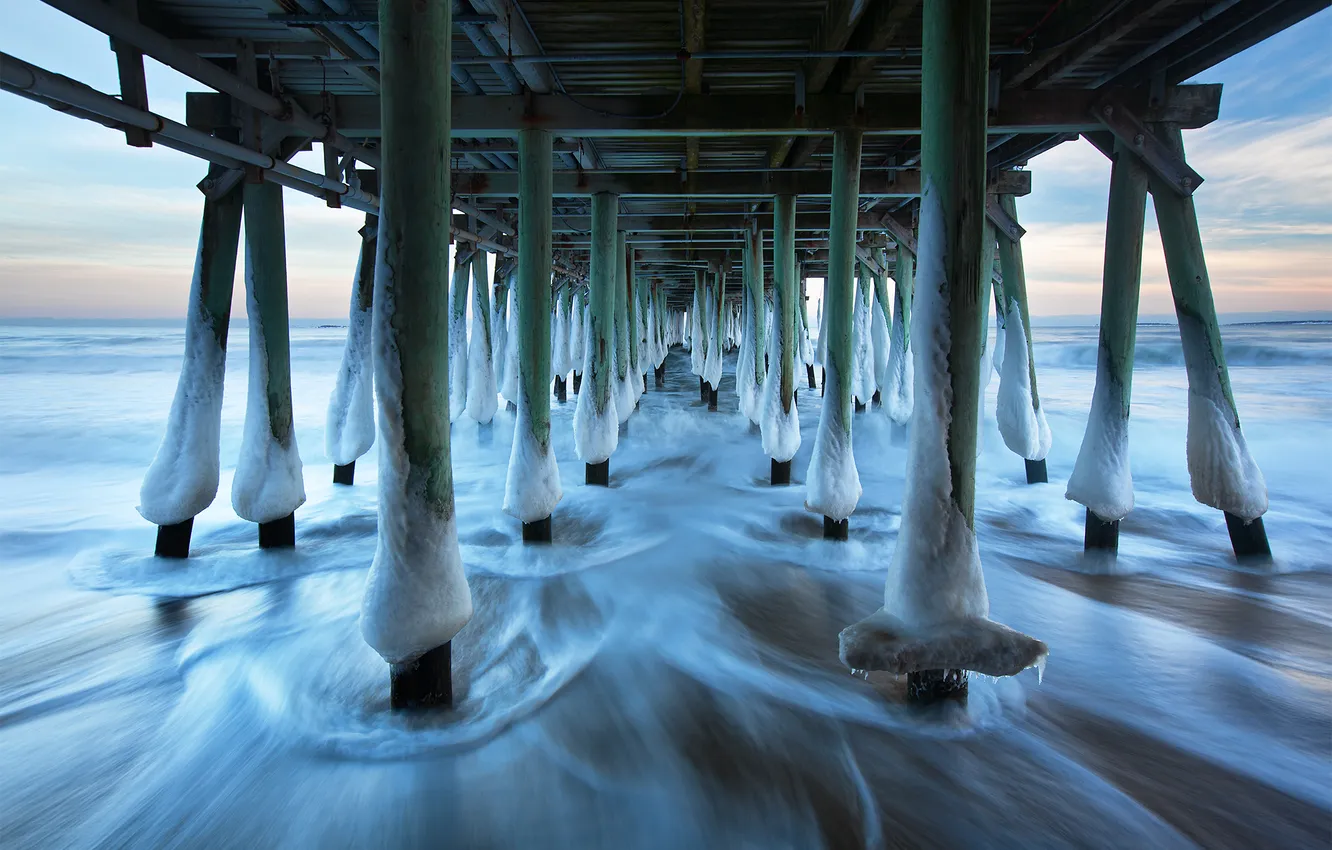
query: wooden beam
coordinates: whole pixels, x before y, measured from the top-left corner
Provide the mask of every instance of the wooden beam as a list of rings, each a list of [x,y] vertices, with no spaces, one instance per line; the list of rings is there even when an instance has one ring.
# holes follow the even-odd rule
[[[142,52],[128,43],[112,37],[110,43],[116,59],[121,99],[125,104],[144,111],[150,111],[149,106]],[[126,127],[125,132],[127,145],[138,147],[151,147],[152,143],[148,130],[137,127]],[[138,22],[137,0],[115,0],[114,4],[118,10],[128,18]]]
[[[554,173],[553,194],[557,197],[587,196],[606,193],[628,196],[679,198],[698,197],[768,197],[778,194],[796,194],[802,196],[831,196],[830,172],[747,172],[710,174],[692,192],[682,184],[677,173],[601,173],[587,174],[567,171]],[[516,171],[454,172],[453,183],[457,195],[513,197],[518,195],[519,178]],[[860,175],[860,197],[914,197],[920,194],[920,174],[917,170],[896,172],[870,172]],[[1005,194],[1025,195],[1030,193],[1031,171],[1006,171],[997,173],[988,191]]]
[[[1152,130],[1129,109],[1111,96],[1094,107],[1093,112],[1113,135],[1140,158],[1151,172],[1159,178],[1162,183],[1181,195],[1191,195],[1204,179],[1169,145],[1155,135]]]
[[[499,96],[463,96],[453,98],[452,134],[466,138],[513,138],[524,127],[538,126],[565,137],[760,136],[827,136],[840,127],[855,126],[871,135],[920,135],[920,95],[909,93],[866,94],[863,109],[857,110],[854,95],[836,94],[808,95],[803,115],[796,117],[789,95],[744,94],[684,95],[672,110],[676,95],[587,95],[575,103],[560,95]],[[988,125],[991,136],[1027,133],[1078,133],[1101,128],[1089,109],[1109,93],[1146,121],[1174,123],[1188,130],[1214,122],[1219,112],[1221,86],[1169,86],[1160,104],[1148,103],[1148,93],[1142,89],[1102,91],[1066,90],[1005,92]],[[357,137],[378,137],[380,124],[378,97],[371,95],[343,95],[333,97],[343,135]],[[317,113],[323,110],[322,98],[314,94],[292,98]]]
[[[1176,0],[1135,0],[1071,41],[1022,59],[1023,64],[1005,76],[1003,85],[1006,90],[1022,86],[1028,88],[1043,88],[1060,81],[1094,59]],[[1096,4],[1090,4],[1085,17],[1093,19],[1102,14],[1102,9]],[[1076,31],[1087,29],[1088,22],[1079,22]]]

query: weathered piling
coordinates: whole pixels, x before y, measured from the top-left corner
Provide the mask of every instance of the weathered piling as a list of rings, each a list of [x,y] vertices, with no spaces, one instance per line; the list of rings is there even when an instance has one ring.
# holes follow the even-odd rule
[[[989,0],[960,0],[923,6],[922,200],[915,323],[925,345],[919,351],[918,395],[931,401],[915,408],[901,528],[885,586],[884,607],[840,634],[840,657],[850,668],[907,674],[909,699],[920,702],[965,694],[967,669],[991,675],[1012,675],[1043,659],[1046,646],[988,619],[988,601],[974,527],[976,443],[978,410],[981,268],[992,263],[992,253],[983,258]]]
[[[468,352],[467,413],[483,429],[491,424],[498,405],[498,391],[496,383],[493,359],[489,282],[487,278],[487,252],[478,250],[471,259],[472,277],[471,296],[472,318]]]
[[[520,379],[514,439],[508,466],[503,511],[523,522],[523,542],[551,542],[552,535],[551,515],[563,492],[551,441],[550,402],[547,381],[551,371],[551,329],[549,321],[551,296],[552,240],[552,137],[548,131],[528,128],[519,133],[520,176],[517,299]]]
[[[1051,446],[1051,433],[1038,391],[1024,267],[1021,244],[1001,231],[998,235],[999,257],[1003,279],[1002,292],[1005,322],[1003,370],[1001,374],[996,413],[999,429],[1007,447],[1024,459],[1028,484],[1048,482],[1045,459]],[[1014,197],[1006,194],[999,197],[1001,207],[1014,221],[1017,217]]]
[[[845,539],[846,521],[854,510],[862,491],[852,449],[853,382],[852,327],[856,283],[854,275],[860,164],[863,136],[860,130],[846,129],[835,132],[829,241],[828,275],[825,282],[823,314],[827,339],[819,339],[825,354],[824,398],[812,457],[806,476],[806,509],[825,516],[825,537]]]
[[[449,378],[451,419],[456,420],[464,414],[467,401],[468,367],[467,348],[468,344],[466,319],[468,290],[471,273],[471,259],[479,249],[467,243],[456,242],[454,254],[454,265],[449,305],[448,339],[449,343]]]
[[[762,242],[756,219],[751,219],[744,233],[742,254],[743,310],[742,342],[736,366],[736,387],[740,411],[751,423],[759,424],[762,413],[762,401],[761,390],[764,379],[764,359],[766,349],[764,339]]]
[[[795,371],[799,349],[798,330],[799,326],[797,298],[795,283],[795,195],[781,194],[774,199],[773,309],[772,338],[769,348],[776,360],[763,386],[763,412],[761,422],[763,448],[772,460],[771,484],[790,484],[790,464],[801,443],[798,415],[795,399]]]
[[[396,710],[449,706],[452,702],[451,641],[471,618],[472,603],[457,543],[450,448],[449,399],[448,291],[440,284],[446,279],[450,198],[449,171],[451,8],[447,3],[418,3],[413,0],[385,0],[379,4],[383,171],[375,298],[375,359],[380,445],[378,545],[362,602],[361,630],[366,640],[390,665],[390,706]]]
[[[220,474],[220,427],[226,350],[243,204],[243,190],[239,185],[218,199],[205,198],[195,263],[186,316],[184,361],[168,417],[166,433],[141,486],[139,513],[158,526],[155,554],[162,557],[187,558],[194,516],[209,506],[216,496]],[[224,170],[218,166],[211,167],[210,177]]]
[[[327,455],[334,461],[334,484],[351,485],[354,481],[355,462],[371,448],[374,438],[373,367],[371,353],[373,291],[378,222],[377,215],[368,214],[360,233],[362,241],[351,298],[348,329],[343,355],[328,410],[325,435]]]
[[[1193,494],[1200,502],[1225,512],[1233,549],[1237,557],[1270,558],[1270,549],[1261,519],[1269,504],[1264,477],[1251,455],[1243,435],[1231,388],[1193,199],[1161,181],[1152,180],[1152,194],[1180,331],[1189,387],[1187,456]],[[1183,140],[1178,125],[1157,125],[1153,130],[1182,160],[1184,156]]]
[[[618,417],[612,383],[614,379],[612,355],[616,298],[618,196],[610,193],[599,193],[592,196],[592,246],[589,270],[589,320],[586,330],[586,348],[583,366],[584,386],[578,397],[574,423],[576,452],[586,465],[585,478],[587,484],[608,485],[608,461],[618,444]]]
[[[708,306],[708,314],[710,319],[709,336],[703,377],[706,383],[708,410],[715,412],[718,408],[718,392],[723,369],[723,356],[725,339],[724,330],[727,310],[725,298],[726,294],[727,272],[726,262],[714,264],[711,270],[713,278]]]
[[[232,503],[238,516],[259,524],[259,542],[262,549],[294,546],[294,510],[305,502],[301,462],[295,438],[292,409],[289,329],[282,187],[272,183],[245,184],[246,286],[250,333],[249,389],[240,457],[233,482]]]
[[[631,302],[629,286],[627,233],[620,229],[616,234],[615,276],[613,286],[615,293],[614,332],[614,389],[618,422],[625,423],[633,413],[637,403],[631,358]]]
[[[1145,211],[1148,186],[1148,172],[1134,153],[1121,143],[1115,144],[1107,216],[1096,379],[1088,422],[1065,496],[1086,506],[1084,548],[1117,551],[1119,522],[1134,506],[1128,435],[1133,365],[1139,304]]]
[[[896,251],[894,302],[890,339],[889,376],[886,407],[892,424],[891,430],[893,443],[904,443],[906,423],[910,420],[914,405],[914,364],[910,337],[911,311],[915,277],[915,258],[908,246],[899,240]]]

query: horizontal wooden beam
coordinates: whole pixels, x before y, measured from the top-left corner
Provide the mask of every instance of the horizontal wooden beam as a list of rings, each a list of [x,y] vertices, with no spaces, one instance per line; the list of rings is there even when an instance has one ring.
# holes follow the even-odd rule
[[[700,175],[692,187],[686,187],[678,173],[598,173],[558,172],[553,175],[553,195],[557,197],[587,196],[604,192],[634,197],[762,197],[784,194],[803,196],[829,196],[831,191],[831,172],[743,172]],[[453,173],[452,190],[456,195],[478,197],[491,196],[512,197],[518,195],[519,175],[517,171],[467,172]],[[861,197],[913,197],[919,195],[921,183],[919,170],[892,172],[869,172],[860,174],[860,193]],[[1003,171],[995,175],[988,192],[1022,196],[1031,193],[1031,171]]]
[[[687,234],[740,233],[748,227],[749,216],[737,213],[732,215],[704,215],[689,217],[681,215],[619,215],[616,227],[631,233],[683,233]],[[555,214],[552,232],[567,234],[590,234],[590,215],[565,215]],[[825,233],[829,227],[829,211],[797,213],[795,229],[799,232],[814,232]],[[880,213],[860,213],[858,220],[858,230],[888,232]],[[760,228],[767,233],[772,229],[771,214],[758,214]]]
[[[738,94],[684,94],[677,103],[674,95],[586,95],[575,99],[562,95],[454,96],[451,134],[466,138],[512,137],[525,127],[540,127],[565,137],[752,136],[820,136],[853,125],[872,135],[918,135],[920,131],[920,98],[918,94],[866,94],[863,109],[857,109],[854,94],[807,95],[804,113],[797,115],[792,95]],[[1099,129],[1100,123],[1092,114],[1092,107],[1108,94],[1103,90],[1005,91],[989,120],[990,134],[1043,133],[1078,133]],[[1144,90],[1113,92],[1115,97],[1144,121],[1175,123],[1186,129],[1204,126],[1218,118],[1221,90],[1219,85],[1170,86],[1160,104],[1149,104]],[[380,133],[380,110],[377,95],[336,95],[333,99],[340,130],[350,137],[377,137]],[[321,113],[324,104],[317,94],[294,97],[307,110]]]

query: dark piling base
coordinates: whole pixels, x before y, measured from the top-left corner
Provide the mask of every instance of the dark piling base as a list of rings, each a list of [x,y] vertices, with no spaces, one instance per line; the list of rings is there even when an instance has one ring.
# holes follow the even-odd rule
[[[700,376],[699,380],[700,396],[700,401],[706,404],[709,399],[709,393],[708,386],[702,377]]]
[[[1119,533],[1119,520],[1107,521],[1103,520],[1087,508],[1085,520],[1084,551],[1091,551],[1095,550],[1112,552],[1117,552]]]
[[[493,444],[493,422],[478,423],[477,430],[478,445],[487,446]]]
[[[258,527],[260,549],[281,548],[293,548],[295,544],[294,513],[285,517],[265,523],[260,523]]]
[[[708,410],[714,412],[718,410],[718,390],[709,386],[708,391]]]
[[[1261,516],[1248,523],[1242,519],[1229,513],[1224,514],[1233,550],[1237,558],[1247,558],[1271,560],[1271,551]]]
[[[514,402],[507,400],[505,402],[505,410],[509,412],[516,412],[516,406]]]
[[[664,387],[665,364],[664,363],[654,368],[654,381],[656,388]]]
[[[1024,459],[1027,482],[1028,484],[1043,483],[1048,483],[1048,477],[1046,463],[1044,459],[1036,461],[1028,460]]]
[[[873,394],[871,402],[874,407],[881,407],[881,390],[875,390]]]
[[[824,518],[824,539],[844,541],[848,540],[849,536],[849,518],[840,520],[834,520],[826,516]]]
[[[451,643],[446,643],[409,662],[390,665],[390,708],[395,711],[419,710],[451,707],[453,703],[451,666]]]
[[[338,485],[352,486],[354,482],[355,461],[344,465],[335,465],[333,469],[333,484]]]
[[[524,543],[552,543],[552,517],[548,516],[543,519],[532,522],[522,522],[522,538]]]
[[[565,378],[557,375],[554,379],[554,393],[558,402],[564,404],[567,400],[567,391]]]
[[[609,459],[600,463],[585,465],[585,484],[589,485],[604,486],[609,486]]]
[[[817,383],[813,364],[807,364],[806,367],[808,388],[812,389],[816,388]]]
[[[580,392],[581,384],[581,373],[574,372],[572,376],[572,387],[574,394],[578,394]]]
[[[771,485],[776,486],[789,485],[791,482],[791,461],[780,462],[774,459],[771,462]]]
[[[180,559],[188,558],[192,531],[193,517],[180,523],[158,527],[155,549],[155,556]]]
[[[908,673],[906,694],[908,702],[920,706],[935,704],[947,700],[958,700],[965,701],[968,690],[968,679],[966,670],[953,669],[949,670],[930,670]]]
[[[820,395],[822,398],[826,392],[826,368],[821,368],[820,385],[821,390]]]
[[[854,412],[859,413],[863,413],[866,409],[866,405],[862,403],[859,399],[854,399]]]

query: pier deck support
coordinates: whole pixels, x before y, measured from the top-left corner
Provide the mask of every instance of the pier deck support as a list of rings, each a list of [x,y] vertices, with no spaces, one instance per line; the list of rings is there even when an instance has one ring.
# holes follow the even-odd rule
[[[378,5],[381,37],[383,178],[375,299],[375,359],[380,441],[378,544],[362,604],[361,628],[366,641],[390,663],[390,705],[396,710],[449,706],[452,702],[451,641],[471,618],[472,604],[457,541],[450,448],[449,399],[448,292],[441,284],[448,272],[451,16],[451,4],[385,0]]]
[[[827,339],[819,341],[825,352],[824,395],[818,432],[806,480],[806,509],[825,516],[825,537],[845,539],[846,522],[857,504],[861,489],[852,448],[853,391],[855,380],[852,350],[852,325],[857,293],[854,273],[860,162],[864,134],[855,128],[835,132],[829,236],[828,274],[825,286],[823,317]],[[841,531],[830,536],[830,527]]]
[[[491,424],[498,405],[498,390],[495,376],[491,319],[491,301],[487,271],[487,252],[478,249],[471,258],[472,283],[471,290],[472,326],[468,352],[468,363],[467,414],[483,428]]]
[[[1133,365],[1140,294],[1141,270],[1148,173],[1135,154],[1121,143],[1116,143],[1109,191],[1096,379],[1087,427],[1065,496],[1086,506],[1084,549],[1117,552],[1119,521],[1131,511],[1134,503],[1128,436]]]
[[[589,321],[585,330],[586,348],[583,366],[583,385],[578,397],[575,415],[575,446],[578,456],[586,463],[585,480],[588,484],[608,485],[608,461],[618,444],[618,417],[613,389],[614,369],[612,352],[616,306],[618,196],[610,193],[599,193],[592,196],[592,246],[589,270]]]
[[[1270,549],[1261,518],[1268,508],[1267,485],[1244,440],[1230,384],[1193,198],[1176,192],[1163,183],[1153,180],[1151,188],[1181,337],[1189,387],[1187,455],[1193,493],[1200,502],[1223,511],[1236,557],[1270,558]],[[1183,160],[1184,149],[1181,131],[1176,125],[1157,125],[1153,130]]]
[[[294,546],[294,512],[305,500],[301,464],[293,427],[285,239],[281,185],[266,182],[245,185],[246,281],[250,336],[249,390],[240,458],[233,481],[232,504],[239,517],[259,524],[259,543],[264,549]]]
[[[636,344],[631,347],[632,328],[630,279],[628,257],[627,232],[617,229],[616,238],[616,251],[614,335],[614,375],[616,399],[616,409],[619,423],[626,423],[636,407],[637,396],[634,390],[635,381],[633,377],[634,368],[631,362],[631,353]]]
[[[220,472],[220,425],[226,350],[243,205],[243,190],[239,185],[217,200],[205,198],[186,321],[184,361],[168,418],[166,434],[141,486],[139,512],[158,527],[155,554],[162,557],[188,558],[193,517],[210,505],[216,497]],[[212,166],[210,176],[222,172],[221,166]]]
[[[551,441],[551,403],[546,381],[551,372],[550,309],[551,305],[552,139],[549,132],[538,129],[524,129],[519,136],[520,177],[517,300],[518,320],[519,386],[514,440],[508,467],[504,511],[522,521],[524,542],[550,542],[552,538],[551,513],[563,494]]]
[[[718,410],[718,394],[723,368],[725,333],[725,327],[727,315],[726,297],[727,270],[724,263],[715,265],[711,270],[713,281],[707,307],[709,317],[709,337],[704,372],[704,379],[706,383],[708,410],[714,412]]]
[[[765,378],[764,361],[766,350],[764,339],[765,318],[763,314],[764,300],[762,242],[756,220],[751,220],[743,236],[742,267],[743,295],[742,329],[742,342],[736,368],[736,382],[741,412],[754,424],[760,424],[762,405],[761,388]]]
[[[449,342],[449,383],[451,420],[458,420],[466,410],[468,374],[467,349],[468,344],[466,319],[468,290],[471,273],[471,260],[478,249],[468,243],[456,242],[449,308],[448,338]]]
[[[989,0],[958,0],[924,5],[923,43],[922,158],[923,178],[916,305],[921,394],[939,402],[914,410],[902,524],[886,583],[883,609],[841,632],[840,657],[851,669],[888,671],[908,676],[908,698],[921,703],[966,693],[966,670],[994,676],[1012,675],[1039,662],[1047,654],[1045,645],[988,619],[988,601],[974,527],[976,447],[980,373],[979,334],[982,263],[988,271],[993,256],[982,251],[985,209],[985,162]]]
[[[1001,434],[1008,448],[1024,458],[1028,484],[1046,483],[1048,479],[1045,460],[1051,444],[1051,434],[1038,392],[1031,327],[1021,243],[1000,232],[997,239],[1003,284],[1000,288],[1005,322],[1003,362],[1007,364],[1001,375],[997,415]],[[1000,206],[1013,220],[1017,220],[1015,200],[1012,195],[1000,195]]]
[[[763,385],[763,413],[761,420],[763,448],[771,459],[771,484],[789,484],[791,460],[799,449],[801,438],[795,399],[796,366],[800,346],[798,333],[800,325],[795,278],[795,216],[796,196],[788,194],[776,195],[774,202],[773,307],[773,339],[770,347],[776,358]]]
[[[906,245],[900,242],[896,248],[894,303],[890,333],[890,348],[887,410],[891,423],[891,438],[894,444],[905,443],[906,426],[911,417],[914,405],[914,367],[910,333],[912,300],[915,286],[915,257]]]
[[[374,438],[373,365],[371,361],[372,314],[378,215],[367,214],[361,232],[362,242],[352,291],[347,338],[334,390],[330,400],[326,422],[326,453],[334,461],[333,484],[349,486],[354,483],[355,462],[371,448]]]

